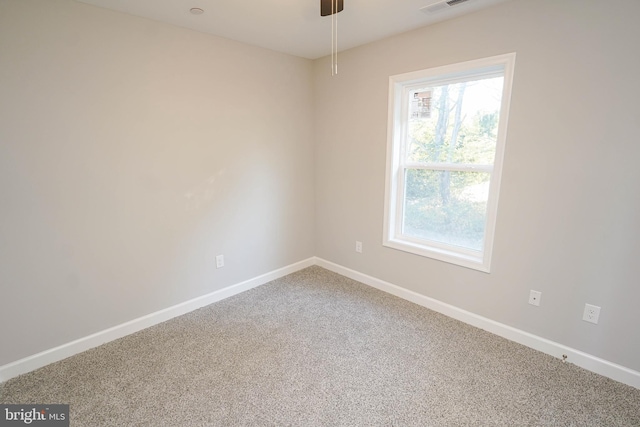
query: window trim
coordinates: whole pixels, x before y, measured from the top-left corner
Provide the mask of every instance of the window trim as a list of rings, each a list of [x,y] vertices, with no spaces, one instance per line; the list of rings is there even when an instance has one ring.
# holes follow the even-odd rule
[[[395,75],[389,77],[387,144],[387,162],[386,169],[383,238],[383,246],[489,273],[491,265],[501,177],[506,140],[516,53],[509,53],[501,55]],[[490,169],[485,165],[450,165],[459,168],[487,172],[491,173],[483,251],[477,251],[433,241],[428,241],[401,235],[398,225],[402,215],[404,192],[400,187],[403,181],[400,165],[400,160],[404,153],[404,134],[407,130],[402,120],[408,116],[408,105],[402,102],[406,93],[431,82],[442,84],[449,84],[497,73],[504,76],[503,89],[494,163]],[[418,164],[419,168],[426,168],[424,164]],[[444,164],[438,163],[432,170]]]

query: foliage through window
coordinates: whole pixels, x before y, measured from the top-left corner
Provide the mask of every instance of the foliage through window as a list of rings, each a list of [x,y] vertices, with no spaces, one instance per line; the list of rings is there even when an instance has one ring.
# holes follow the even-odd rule
[[[389,140],[384,245],[489,272],[502,160],[515,53],[491,58],[390,77]]]

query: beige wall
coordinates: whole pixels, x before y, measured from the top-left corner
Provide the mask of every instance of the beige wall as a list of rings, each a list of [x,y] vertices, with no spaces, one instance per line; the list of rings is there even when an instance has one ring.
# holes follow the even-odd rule
[[[314,220],[311,61],[302,59],[66,0],[0,0],[0,338],[0,366],[18,359],[273,270],[314,255]],[[226,267],[215,270],[215,254],[225,254]]]
[[[340,74],[332,79],[326,57],[314,63],[316,115],[316,255],[334,262],[478,314],[640,371],[640,309],[640,262],[636,259],[640,253],[640,167],[636,164],[640,158],[640,85],[638,81],[640,62],[634,43],[640,39],[640,2],[633,0],[600,1],[590,0],[516,0],[480,12],[340,53]],[[388,76],[396,74],[510,52],[517,52],[511,111],[491,275],[383,247],[382,239],[385,168]],[[603,307],[597,326],[580,320],[585,302]],[[542,306],[536,308],[527,304],[529,289],[542,290]],[[354,253],[355,239],[364,242],[364,254]]]

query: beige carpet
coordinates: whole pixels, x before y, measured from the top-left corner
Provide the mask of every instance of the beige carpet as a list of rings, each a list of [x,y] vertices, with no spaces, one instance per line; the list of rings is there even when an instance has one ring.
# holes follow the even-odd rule
[[[479,426],[640,426],[640,391],[608,379],[371,288],[318,267],[312,267],[247,292],[14,379],[0,385],[0,403],[70,403],[72,426]]]

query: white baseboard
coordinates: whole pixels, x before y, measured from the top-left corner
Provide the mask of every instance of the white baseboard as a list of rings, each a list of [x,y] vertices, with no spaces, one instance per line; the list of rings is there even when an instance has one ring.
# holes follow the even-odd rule
[[[98,346],[176,317],[251,289],[315,264],[315,257],[307,259],[242,282],[184,302],[93,334],[5,365],[0,366],[0,383],[15,377]]]
[[[636,388],[640,389],[640,372],[625,367],[538,336],[489,319],[432,298],[417,293],[320,258],[316,258],[316,264],[322,267],[370,286],[427,308],[505,338],[555,357],[562,358],[562,355],[567,355],[567,361],[588,370]]]
[[[567,361],[588,370],[636,388],[640,389],[640,372],[616,364],[583,352],[509,326],[478,315],[429,297],[420,294],[317,257],[313,257],[248,280],[147,315],[99,332],[5,365],[0,366],[0,383],[15,377],[149,327],[259,286],[312,265],[317,265],[375,288],[425,307],[510,340],[558,358],[567,355]]]

